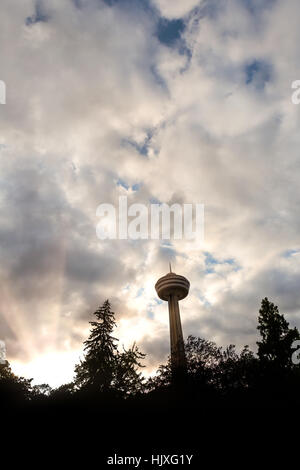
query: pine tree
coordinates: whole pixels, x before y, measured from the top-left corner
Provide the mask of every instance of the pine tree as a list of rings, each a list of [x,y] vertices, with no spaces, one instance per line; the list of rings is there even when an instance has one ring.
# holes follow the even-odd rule
[[[76,376],[75,381],[76,385],[80,388],[86,388],[97,391],[106,392],[110,390],[114,374],[116,363],[117,339],[111,335],[116,325],[114,314],[111,310],[110,302],[107,299],[103,304],[94,314],[98,320],[90,322],[92,327],[89,339],[84,342],[85,348],[85,355],[84,359],[75,369]]]
[[[90,322],[92,328],[88,340],[84,342],[85,357],[75,368],[75,383],[76,387],[82,390],[88,390],[92,392],[109,392],[119,396],[126,396],[143,390],[143,380],[138,370],[142,366],[139,361],[145,357],[139,350],[135,344],[128,350],[124,349],[119,353],[117,346],[118,339],[111,335],[116,325],[115,316],[114,312],[112,312],[110,303],[107,299],[104,303],[95,313],[97,320]]]
[[[291,364],[292,350],[292,344],[295,340],[300,338],[299,332],[296,328],[290,329],[289,324],[284,317],[279,311],[278,307],[268,300],[268,298],[264,298],[262,301],[258,320],[259,323],[258,328],[263,341],[257,342],[258,348],[258,356],[261,361],[272,361],[276,366],[285,367]]]

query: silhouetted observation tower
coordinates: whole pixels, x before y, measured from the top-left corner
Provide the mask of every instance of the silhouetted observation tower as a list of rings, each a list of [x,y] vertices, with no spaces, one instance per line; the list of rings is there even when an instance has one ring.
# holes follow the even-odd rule
[[[179,301],[183,299],[188,295],[190,284],[188,280],[184,277],[173,273],[170,265],[170,272],[166,275],[159,279],[155,285],[156,292],[161,299],[168,302],[169,311],[170,333],[171,359],[173,378],[174,379],[184,376],[187,369],[182,330],[179,307]]]

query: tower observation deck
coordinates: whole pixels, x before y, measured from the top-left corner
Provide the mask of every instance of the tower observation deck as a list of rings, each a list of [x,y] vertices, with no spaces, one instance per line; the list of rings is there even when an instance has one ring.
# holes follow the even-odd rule
[[[155,286],[156,291],[160,299],[168,302],[169,311],[170,333],[171,359],[172,370],[173,376],[182,376],[186,371],[186,361],[180,314],[179,305],[179,301],[183,299],[188,295],[190,284],[186,278],[180,275],[173,273],[170,267],[170,272],[158,280]]]

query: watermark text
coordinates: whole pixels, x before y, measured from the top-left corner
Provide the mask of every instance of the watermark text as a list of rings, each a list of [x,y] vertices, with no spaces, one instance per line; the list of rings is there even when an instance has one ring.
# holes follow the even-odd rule
[[[0,364],[5,364],[7,363],[6,358],[6,346],[4,341],[2,340],[0,340]]]
[[[127,196],[120,196],[118,207],[116,207],[112,204],[100,204],[97,209],[96,215],[100,220],[96,228],[97,237],[101,240],[111,239],[154,240],[168,240],[172,239],[177,240],[196,240],[203,243],[204,237],[204,204],[179,204],[175,203],[170,205],[164,203],[160,204],[152,204],[148,205],[139,203],[135,203],[128,206]]]
[[[4,81],[2,80],[0,80],[0,104],[6,104],[6,85]]]

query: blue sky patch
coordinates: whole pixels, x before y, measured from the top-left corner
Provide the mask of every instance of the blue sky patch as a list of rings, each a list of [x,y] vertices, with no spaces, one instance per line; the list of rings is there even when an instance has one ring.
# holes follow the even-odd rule
[[[82,6],[81,0],[72,0],[73,4],[78,8],[80,9]]]
[[[233,267],[233,271],[238,271],[242,268],[236,264],[236,262],[234,258],[230,258],[223,260],[219,260],[214,257],[211,253],[207,252],[204,253],[205,257],[205,273],[208,274],[214,273],[215,271],[214,267],[217,265],[222,264],[228,264],[232,266]]]
[[[272,69],[270,64],[264,61],[260,60],[255,60],[245,66],[245,74],[246,76],[245,81],[247,85],[252,84],[255,88],[259,89],[263,89],[266,83],[272,79]]]
[[[123,180],[122,179],[118,179],[117,184],[117,186],[120,186],[127,190],[129,189],[129,185]]]
[[[168,89],[166,82],[162,76],[159,73],[156,67],[157,66],[151,66],[150,69],[155,79],[156,83],[162,87],[166,92]]]
[[[223,262],[226,264],[230,264],[231,265],[235,264],[235,260],[232,258],[228,259],[227,259]]]
[[[147,132],[147,136],[146,137],[142,143],[139,143],[130,138],[124,139],[123,140],[123,145],[128,146],[128,145],[133,147],[137,150],[139,154],[145,157],[149,156],[148,155],[148,150],[151,140],[153,136],[153,132],[152,130],[148,130]]]
[[[129,139],[124,139],[123,142],[126,145],[128,145],[135,148],[141,156],[147,157],[148,153],[148,142],[147,138],[142,144],[136,142],[136,141]]]
[[[141,11],[145,12],[151,16],[156,24],[156,35],[161,43],[171,47],[180,37],[185,28],[185,22],[181,19],[169,20],[163,17],[159,17],[159,13],[150,0],[99,0],[99,5],[104,3],[110,7],[117,7],[132,12],[136,12]],[[83,7],[81,0],[71,0],[78,9]]]
[[[147,313],[147,318],[152,319],[154,319],[154,313],[152,311],[148,310]]]
[[[168,46],[172,46],[178,39],[180,39],[181,35],[185,28],[184,20],[180,19],[172,20],[168,20],[165,18],[160,18],[158,22],[157,29],[157,36],[160,42]]]
[[[156,198],[154,197],[150,198],[149,200],[151,204],[160,204],[158,205],[162,204],[162,202]]]
[[[300,250],[298,249],[292,249],[288,250],[283,253],[283,257],[286,258],[291,258],[292,256],[300,253]]]
[[[118,2],[120,0],[103,0],[104,3],[110,6],[112,6]]]
[[[133,9],[137,9],[141,8],[144,10],[150,10],[152,13],[154,10],[150,0],[102,0],[102,2],[112,7],[115,5],[119,5],[120,7],[124,7],[127,11],[129,8]]]
[[[206,265],[210,265],[219,264],[219,262],[215,259],[211,253],[207,252],[203,253],[205,254],[205,263]]]
[[[198,291],[197,296],[201,301],[204,305],[206,307],[210,307],[211,305],[211,303],[206,299],[205,295],[203,295],[199,292]]]
[[[41,0],[36,0],[35,5],[35,11],[33,15],[29,17],[26,18],[26,24],[27,26],[31,26],[33,24],[40,22],[45,22],[49,21],[50,17],[48,13],[46,11],[44,6],[44,2]]]
[[[205,274],[210,274],[215,273],[215,269],[211,267],[205,269]]]
[[[265,9],[268,8],[272,7],[277,1],[278,0],[242,0],[242,1],[250,13],[256,15],[260,13]]]
[[[137,293],[136,298],[137,298],[142,296],[144,292],[144,288],[140,288]]]

